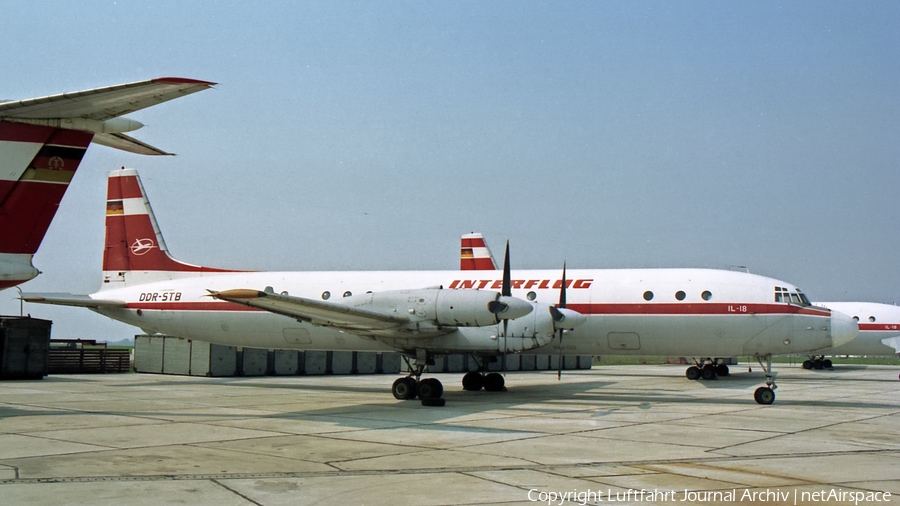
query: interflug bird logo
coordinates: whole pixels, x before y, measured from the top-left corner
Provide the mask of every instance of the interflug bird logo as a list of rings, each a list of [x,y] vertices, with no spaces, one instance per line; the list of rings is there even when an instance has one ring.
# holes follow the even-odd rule
[[[134,255],[140,256],[145,254],[151,250],[155,245],[153,240],[148,238],[144,238],[142,239],[136,239],[131,246],[131,250]]]

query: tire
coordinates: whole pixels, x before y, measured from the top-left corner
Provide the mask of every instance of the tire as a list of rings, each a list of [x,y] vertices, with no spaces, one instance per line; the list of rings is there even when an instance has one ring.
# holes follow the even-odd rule
[[[813,362],[810,360],[805,360],[802,364],[802,368],[807,370],[811,370],[813,367]]]
[[[775,393],[771,388],[767,387],[759,387],[754,393],[754,398],[758,404],[765,405],[770,405],[774,402],[775,398]]]
[[[417,394],[416,383],[412,378],[404,377],[403,378],[399,378],[392,384],[392,393],[395,398],[399,400],[410,400],[415,398]]]
[[[828,369],[832,369],[833,367],[833,362],[829,359],[827,359],[823,361],[823,364],[824,368]]]
[[[484,389],[487,391],[498,392],[504,390],[505,381],[502,375],[498,373],[490,373],[484,376]]]
[[[477,372],[469,372],[463,376],[462,383],[463,389],[467,391],[479,391],[483,388],[484,384],[484,376]]]
[[[813,369],[818,370],[822,370],[824,367],[823,362],[817,359],[812,362]]]
[[[701,371],[701,376],[703,380],[716,380],[717,376],[714,368],[708,367],[704,367]]]
[[[718,364],[715,369],[716,371],[717,376],[721,376],[726,377],[730,375],[729,367],[725,364]]]
[[[433,378],[429,378],[419,382],[417,386],[417,393],[419,398],[424,401],[427,400],[431,400],[441,398],[443,393],[443,387],[440,381]]]
[[[692,380],[699,380],[702,374],[699,368],[695,366],[690,366],[686,371],[686,375],[687,379]]]

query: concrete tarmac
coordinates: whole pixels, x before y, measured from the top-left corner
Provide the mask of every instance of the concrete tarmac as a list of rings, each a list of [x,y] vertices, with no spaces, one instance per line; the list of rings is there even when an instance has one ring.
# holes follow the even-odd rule
[[[779,387],[774,405],[758,406],[751,393],[765,381],[758,366],[732,366],[732,376],[709,382],[685,380],[685,366],[610,366],[565,373],[559,382],[554,371],[507,373],[507,392],[463,392],[460,374],[435,374],[445,385],[446,407],[424,407],[417,401],[396,401],[389,391],[395,375],[208,378],[136,374],[51,376],[39,381],[0,381],[0,505],[279,505],[634,504],[855,504],[900,503],[900,383],[897,368],[884,366],[841,366],[833,371],[805,371],[798,366],[775,365]]]

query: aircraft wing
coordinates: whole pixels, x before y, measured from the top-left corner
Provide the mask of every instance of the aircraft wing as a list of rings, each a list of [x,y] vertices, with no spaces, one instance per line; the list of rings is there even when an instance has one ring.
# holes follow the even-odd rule
[[[249,289],[230,289],[232,290],[216,291],[208,290],[213,298],[223,300],[261,309],[318,325],[333,327],[356,333],[368,334],[395,328],[411,321],[403,315],[385,313],[351,306],[344,304],[310,299],[299,297]]]
[[[122,308],[126,307],[126,302],[117,300],[99,299],[93,299],[86,295],[76,295],[68,293],[22,293],[20,299],[26,302],[92,308]]]
[[[120,116],[183,96],[207,89],[217,83],[183,78],[164,77],[142,81],[23,100],[0,103],[0,118],[19,119],[38,119],[81,118],[102,121]]]

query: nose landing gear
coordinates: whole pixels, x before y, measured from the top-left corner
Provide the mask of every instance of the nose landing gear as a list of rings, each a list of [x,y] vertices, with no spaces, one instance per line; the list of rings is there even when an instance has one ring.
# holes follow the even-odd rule
[[[775,394],[774,390],[778,387],[775,383],[774,377],[771,372],[772,360],[771,355],[765,355],[766,364],[763,364],[763,356],[757,356],[757,359],[760,365],[766,374],[766,387],[759,387],[754,393],[754,398],[758,404],[769,405],[773,403],[775,399]]]

